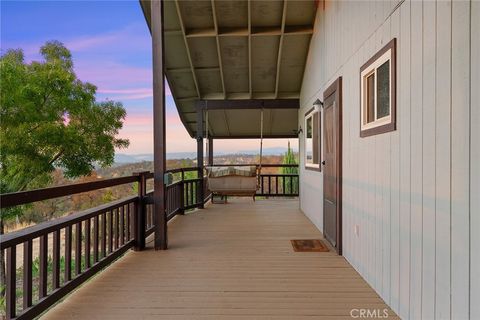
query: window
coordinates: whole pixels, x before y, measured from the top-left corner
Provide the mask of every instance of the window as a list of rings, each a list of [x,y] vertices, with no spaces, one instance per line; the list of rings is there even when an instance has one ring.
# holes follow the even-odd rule
[[[307,169],[320,170],[320,112],[313,109],[307,113],[305,117],[305,166]]]
[[[360,103],[361,107],[361,127],[360,136],[364,137],[387,132],[395,130],[396,103],[395,99],[396,93],[395,79],[396,63],[395,55],[396,43],[396,39],[394,39],[378,52],[360,69],[361,83],[361,99]]]

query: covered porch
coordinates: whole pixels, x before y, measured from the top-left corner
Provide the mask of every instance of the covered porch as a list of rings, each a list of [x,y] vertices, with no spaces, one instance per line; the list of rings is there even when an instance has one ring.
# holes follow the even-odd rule
[[[44,315],[45,319],[236,319],[248,317],[258,319],[351,319],[351,313],[360,313],[356,309],[376,310],[382,314],[384,309],[388,310],[391,319],[396,316],[383,301],[342,256],[338,256],[332,249],[328,252],[293,252],[290,239],[321,239],[323,234],[300,212],[298,199],[259,200],[254,203],[251,199],[230,199],[227,205],[207,205],[204,210],[197,210],[189,214],[177,216],[169,222],[169,251],[154,251],[152,239],[147,238],[147,251],[130,251],[116,262],[58,304]]]

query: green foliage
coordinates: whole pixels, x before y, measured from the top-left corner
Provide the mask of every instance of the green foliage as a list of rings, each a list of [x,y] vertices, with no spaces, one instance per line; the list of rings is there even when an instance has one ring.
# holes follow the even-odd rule
[[[121,103],[111,101],[95,102],[96,87],[92,84],[80,81],[74,73],[71,52],[58,41],[51,41],[41,47],[40,51],[44,61],[26,63],[22,50],[8,50],[0,59],[0,79],[1,83],[0,96],[0,193],[6,193],[44,186],[50,182],[55,168],[61,168],[66,177],[71,178],[87,175],[94,169],[94,165],[107,166],[113,164],[115,148],[123,148],[128,146],[128,140],[115,138],[122,127],[126,112]],[[1,213],[4,220],[19,214],[19,210],[6,210]]]
[[[282,164],[297,164],[297,161],[294,153],[290,146],[290,142],[288,142],[288,147],[287,151],[284,155],[282,160]],[[297,193],[298,191],[297,185],[298,181],[298,178],[292,178],[294,182],[293,185],[293,189],[292,191],[289,182],[288,184],[290,178],[289,178],[287,180],[286,178],[285,188],[284,192],[288,194],[289,193]],[[282,174],[298,174],[298,167],[283,167],[281,168],[280,169]]]
[[[282,164],[297,164],[297,161],[294,153],[290,146],[290,142],[288,142],[288,148],[282,159]],[[284,167],[282,168],[281,169],[281,173],[284,174],[298,174],[298,168],[296,167]]]
[[[115,200],[112,190],[107,190],[103,196],[103,200],[105,203],[110,202],[114,200]],[[137,188],[138,190],[138,185]]]

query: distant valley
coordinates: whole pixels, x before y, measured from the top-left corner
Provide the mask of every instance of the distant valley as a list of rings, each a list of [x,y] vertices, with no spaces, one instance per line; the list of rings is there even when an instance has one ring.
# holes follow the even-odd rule
[[[114,162],[117,165],[132,163],[136,163],[148,161],[153,161],[153,154],[130,154],[116,153]],[[215,156],[254,156],[259,154],[259,150],[241,150],[234,152],[215,152]],[[196,159],[197,155],[196,152],[174,152],[168,153],[166,155],[167,160],[179,159]],[[287,148],[279,147],[274,147],[272,148],[267,148],[263,149],[263,155],[268,156],[283,155],[287,150]]]

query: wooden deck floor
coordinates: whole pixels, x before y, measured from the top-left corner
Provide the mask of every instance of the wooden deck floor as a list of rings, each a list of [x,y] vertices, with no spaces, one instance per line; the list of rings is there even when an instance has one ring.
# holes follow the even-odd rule
[[[349,310],[364,308],[381,312],[386,308],[393,319],[397,317],[375,292],[343,258],[333,253],[297,253],[292,250],[290,239],[320,238],[321,234],[298,209],[298,200],[264,200],[253,203],[251,199],[234,199],[227,205],[210,205],[206,209],[174,219],[169,225],[169,251],[148,250],[140,252],[130,252],[45,314],[43,319],[269,319],[351,319]]]

